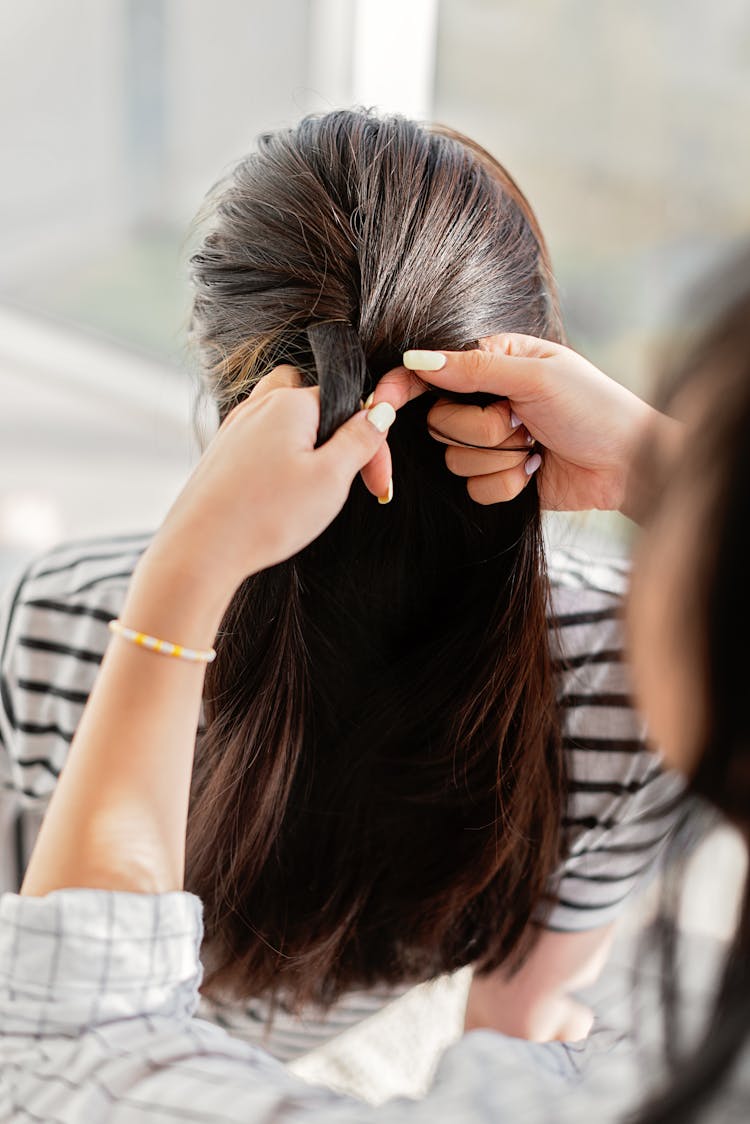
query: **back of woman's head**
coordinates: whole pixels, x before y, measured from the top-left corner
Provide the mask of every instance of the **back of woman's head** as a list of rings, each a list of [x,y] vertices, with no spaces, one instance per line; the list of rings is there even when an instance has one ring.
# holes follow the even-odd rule
[[[546,636],[546,591],[537,493],[533,481],[515,501],[492,508],[478,506],[444,466],[443,451],[427,432],[426,414],[436,395],[427,393],[402,410],[390,433],[396,497],[380,507],[358,480],[334,525],[300,555],[243,583],[226,615],[205,692],[206,730],[198,747],[188,845],[188,885],[203,897],[213,979],[242,994],[278,993],[293,1001],[330,1002],[348,987],[421,978],[473,961],[492,967],[516,951],[558,859],[563,781]],[[466,348],[501,330],[560,338],[561,329],[546,251],[529,206],[500,165],[466,138],[399,119],[342,110],[263,137],[217,192],[210,232],[193,260],[195,294],[193,330],[208,385],[223,416],[275,364],[292,361],[321,391],[320,441],[328,437],[408,347]]]

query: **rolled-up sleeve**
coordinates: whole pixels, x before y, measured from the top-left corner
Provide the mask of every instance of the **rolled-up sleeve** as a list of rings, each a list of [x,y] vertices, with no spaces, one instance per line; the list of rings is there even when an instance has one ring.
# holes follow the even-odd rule
[[[197,1006],[201,969],[198,953],[202,936],[201,901],[189,894],[144,895],[82,889],[55,892],[41,898],[5,894],[0,901],[0,1019],[5,1032],[78,1036],[92,1025],[122,1019],[164,1016],[179,1020],[190,1020]]]
[[[545,1124],[590,1118],[591,1099],[580,1086],[582,1056],[559,1043],[540,1046],[483,1032],[470,1035],[448,1052],[438,1070],[435,1085],[423,1102],[399,1098],[376,1107],[304,1082],[259,1048],[235,1040],[218,1027],[194,1017],[201,977],[199,955],[202,927],[199,899],[182,893],[153,896],[71,888],[34,899],[7,894],[0,901],[0,1120],[54,1124],[165,1124],[176,1121],[216,1124],[444,1124]],[[597,1095],[597,1120],[610,1119]],[[559,1115],[559,1097],[565,1091],[566,1115]]]
[[[0,1120],[93,1124],[97,1122],[193,1120],[253,1124],[292,1120],[333,1102],[340,1106],[348,1100],[305,1084],[262,1050],[234,1040],[216,1026],[194,1018],[202,974],[199,953],[202,936],[201,901],[189,894],[142,895],[100,890],[67,889],[36,898],[5,894],[0,900]]]

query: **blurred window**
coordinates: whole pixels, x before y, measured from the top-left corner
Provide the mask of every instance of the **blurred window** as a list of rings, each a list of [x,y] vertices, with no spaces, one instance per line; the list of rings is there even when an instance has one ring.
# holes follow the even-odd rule
[[[0,0],[0,21],[4,46],[0,83],[5,151],[11,155],[0,178],[0,301],[79,326],[171,362],[180,363],[188,301],[183,275],[188,227],[209,188],[234,160],[246,153],[258,131],[291,123],[300,113],[297,96],[307,80],[308,0],[215,0],[68,0],[64,3]]]
[[[746,0],[632,0],[619,4],[593,3],[588,0],[439,0],[434,116],[478,139],[505,164],[533,204],[546,234],[561,287],[568,331],[574,344],[621,381],[643,389],[651,350],[671,334],[676,301],[688,278],[713,262],[750,229],[750,6]]]

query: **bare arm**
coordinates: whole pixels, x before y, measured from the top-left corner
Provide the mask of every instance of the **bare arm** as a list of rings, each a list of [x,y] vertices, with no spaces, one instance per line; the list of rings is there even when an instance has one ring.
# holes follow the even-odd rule
[[[315,449],[319,411],[317,389],[292,389],[277,372],[260,392],[234,410],[214,439],[134,574],[122,616],[124,624],[166,640],[197,648],[210,647],[232,594],[244,577],[294,554],[320,533],[343,506],[353,477],[380,450],[394,412],[390,407],[354,416],[325,445]],[[39,836],[21,892],[38,896],[65,887],[94,887],[145,892],[163,892],[182,888],[189,785],[205,667],[157,654],[116,639],[110,644]]]
[[[502,968],[487,975],[475,975],[470,988],[465,1019],[465,1030],[491,1028],[511,1036],[542,1042],[556,1040],[574,1041],[586,1037],[591,1027],[593,1014],[582,1004],[570,996],[595,981],[604,965],[612,943],[614,926],[610,925],[593,931],[564,933],[542,930],[527,960],[517,974],[509,976]]]
[[[38,895],[69,886],[160,892],[181,888],[184,862],[184,839],[193,751],[206,666],[160,656],[115,639],[107,650],[97,680],[72,743],[70,753],[46,815],[24,879],[22,894]],[[161,573],[147,563],[135,573],[121,619],[142,631],[198,648],[210,647],[221,619],[222,604],[211,606],[202,587],[165,568]]]

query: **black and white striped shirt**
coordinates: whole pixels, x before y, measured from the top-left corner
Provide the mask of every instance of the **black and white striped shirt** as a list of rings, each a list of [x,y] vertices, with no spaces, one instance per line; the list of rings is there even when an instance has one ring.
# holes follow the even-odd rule
[[[569,779],[569,798],[564,822],[572,842],[561,872],[557,901],[544,924],[563,932],[598,928],[615,920],[638,881],[652,867],[679,810],[681,786],[676,776],[662,771],[656,757],[645,747],[642,723],[632,707],[620,623],[620,604],[627,582],[627,564],[615,561],[597,562],[570,550],[551,552],[550,640],[558,678]],[[0,621],[0,889],[17,889],[47,800],[53,790],[109,638],[107,622],[120,612],[132,571],[150,538],[149,534],[63,545],[34,561],[7,591]],[[325,1018],[276,1015],[268,1048],[284,1060],[307,1050],[377,1010],[398,992],[383,991],[347,995]],[[205,1003],[203,1012],[252,1042],[263,1039],[266,1005],[255,1001],[241,1005]]]

